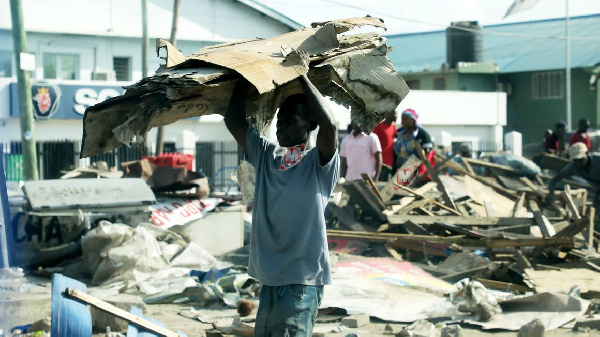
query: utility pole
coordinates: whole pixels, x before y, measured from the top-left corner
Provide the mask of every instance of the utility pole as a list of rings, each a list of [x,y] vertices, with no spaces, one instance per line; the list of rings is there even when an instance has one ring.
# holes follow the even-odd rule
[[[171,33],[170,42],[175,48],[176,44],[176,37],[180,7],[180,0],[174,0],[174,4],[173,13]],[[164,127],[159,125],[157,132],[157,149],[156,154],[159,155],[163,153],[164,147],[164,140],[163,142],[164,134]]]
[[[142,78],[146,77],[148,72],[148,33],[147,10],[147,0],[141,0],[142,4],[142,36]]]
[[[30,76],[30,72],[21,68],[21,54],[27,52],[25,31],[23,27],[22,8],[20,0],[10,0],[12,24],[13,40],[16,64],[17,81],[19,106],[22,152],[23,158],[23,172],[25,180],[39,180],[37,163],[36,148],[34,137],[34,130],[33,107],[31,93]]]
[[[569,21],[569,0],[566,0],[565,30],[566,36],[566,68],[565,70],[566,74],[565,78],[566,86],[566,115],[567,131],[572,131],[572,118],[571,95],[571,78],[570,45],[570,41],[569,34],[570,36]]]

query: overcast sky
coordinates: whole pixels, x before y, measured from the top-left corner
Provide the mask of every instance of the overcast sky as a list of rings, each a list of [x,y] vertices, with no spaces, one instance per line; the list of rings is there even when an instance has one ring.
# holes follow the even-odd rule
[[[532,9],[512,15],[503,20],[504,15],[514,0],[254,0],[268,6],[296,21],[306,26],[313,22],[368,15],[383,18],[388,28],[384,35],[437,30],[444,30],[452,21],[478,21],[482,26],[497,24],[548,19],[565,17],[566,11],[566,1],[569,1],[569,17],[600,13],[600,0],[540,0]]]

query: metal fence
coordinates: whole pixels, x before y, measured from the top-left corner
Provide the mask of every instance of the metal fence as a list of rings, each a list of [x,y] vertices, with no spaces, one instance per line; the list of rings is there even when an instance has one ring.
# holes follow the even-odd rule
[[[85,159],[79,159],[81,146],[80,141],[62,140],[42,141],[36,143],[37,156],[40,179],[58,179],[66,172],[76,168],[89,165],[96,162],[103,161],[107,163],[109,167],[121,168],[121,164],[125,162],[141,160],[143,156],[150,156],[154,154],[148,149],[143,153],[137,146],[127,147],[121,147],[108,152]],[[239,191],[237,184],[231,179],[231,175],[235,173],[244,154],[235,141],[229,142],[203,142],[197,143],[194,153],[196,171],[201,172],[207,176],[212,191],[223,192]],[[7,144],[0,144],[3,149],[5,169],[7,181],[18,181],[23,180],[23,156],[20,142],[12,142]],[[165,143],[164,149],[165,153],[179,152],[174,143]]]

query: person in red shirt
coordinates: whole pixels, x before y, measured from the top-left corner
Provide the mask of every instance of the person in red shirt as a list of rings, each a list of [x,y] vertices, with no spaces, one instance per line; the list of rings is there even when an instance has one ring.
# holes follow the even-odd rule
[[[380,122],[373,131],[379,139],[382,151],[382,168],[379,177],[379,181],[387,182],[394,172],[393,170],[394,166],[394,151],[393,146],[397,130],[395,123],[397,118],[396,110],[386,113],[384,121]]]
[[[583,118],[579,120],[578,128],[576,132],[572,135],[569,141],[569,146],[579,142],[584,143],[587,147],[588,151],[591,151],[591,141],[588,133],[587,133],[590,123],[587,119]]]

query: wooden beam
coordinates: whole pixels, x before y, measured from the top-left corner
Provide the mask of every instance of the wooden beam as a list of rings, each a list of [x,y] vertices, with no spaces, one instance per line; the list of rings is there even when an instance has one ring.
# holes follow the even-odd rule
[[[535,224],[537,225],[541,232],[544,237],[550,237],[556,234],[553,230],[552,226],[548,221],[544,221],[542,213],[536,201],[534,200],[529,200],[529,206],[530,210],[533,214]]]
[[[511,213],[514,218],[523,206],[526,197],[526,193],[521,193],[517,199],[514,205]]]
[[[483,247],[485,246],[485,238],[479,239],[467,238],[463,236],[451,236],[445,237],[426,235],[419,235],[392,233],[370,232],[361,232],[349,231],[333,230],[329,229],[327,232],[328,237],[333,237],[345,239],[356,239],[369,241],[386,243],[394,241],[409,241],[421,243],[422,242],[429,242],[446,243],[450,244],[454,243],[460,245]]]
[[[420,242],[415,242],[399,240],[389,241],[388,245],[392,247],[407,250],[413,251],[420,252],[428,256],[436,256],[447,257],[447,253],[443,249],[449,247],[449,244],[442,248],[438,247],[432,247],[433,243],[424,241]]]
[[[571,238],[582,231],[583,230],[588,226],[589,226],[589,219],[587,216],[577,220],[564,228],[557,233],[556,232],[555,237],[566,237]]]
[[[505,172],[519,174],[519,175],[523,175],[525,173],[521,171],[508,166],[489,162],[488,161],[480,160],[469,158],[462,158],[463,161],[473,165],[476,165],[491,168],[497,169]]]
[[[456,209],[453,209],[437,201],[433,200],[431,202],[437,206],[449,211],[450,212],[457,215],[462,216],[462,213]],[[402,185],[396,184],[396,186],[403,190],[404,190],[421,198],[426,198],[426,196],[421,193],[417,190],[414,190],[408,187]],[[456,205],[453,206],[456,208]]]
[[[427,159],[424,151],[419,142],[412,140],[413,143],[417,151],[418,156],[419,156],[426,168],[432,181],[436,182],[438,186],[437,185],[438,190],[442,193],[442,197],[447,206],[455,210],[459,213],[453,200],[449,196],[445,189],[445,188],[436,171],[431,164]]]
[[[102,311],[127,321],[128,322],[136,325],[161,336],[174,337],[180,337],[177,333],[169,330],[145,319],[141,317],[137,316],[92,296],[72,288],[66,288],[66,294],[77,300],[90,305]]]
[[[529,179],[525,177],[521,177],[520,180],[528,186],[537,196],[543,200],[545,200],[545,196],[543,193],[539,191],[537,186],[534,185]],[[564,216],[564,210],[561,209],[553,202],[548,205],[556,211],[563,216]]]
[[[408,221],[412,222],[419,225],[429,225],[438,222],[446,223],[455,225],[470,226],[504,226],[527,225],[533,225],[533,219],[529,218],[497,217],[475,217],[453,216],[435,216],[403,215],[388,215],[387,219],[390,226],[396,226],[401,225]]]
[[[587,216],[589,219],[588,225],[584,233],[584,237],[586,238],[586,245],[589,251],[592,252],[596,253],[597,251],[595,250],[594,243],[594,226],[595,212],[595,208],[590,206],[589,211],[589,215]]]
[[[573,219],[576,220],[580,219],[581,217],[577,208],[572,198],[570,187],[567,183],[564,187],[564,191],[561,193],[566,207],[570,212]]]
[[[360,175],[370,188],[374,195],[384,204],[385,202],[383,198],[371,177],[367,174],[364,173]]]
[[[526,286],[492,280],[477,278],[476,280],[478,281],[486,287],[491,289],[495,289],[505,291],[514,291],[523,293],[527,292],[531,292],[535,290]]]
[[[488,238],[487,243],[487,248],[490,249],[498,248],[519,247],[553,247],[560,246],[571,249],[575,246],[572,238],[564,237],[552,237],[550,238],[538,238],[516,239],[492,239]]]
[[[385,248],[392,257],[397,261],[403,261],[403,258],[401,254],[397,252],[395,248],[390,246],[387,244],[384,245]]]
[[[396,214],[401,215],[406,214],[412,210],[416,208],[419,208],[424,206],[434,201],[433,200],[432,198],[425,198],[420,200],[414,201],[406,206],[400,209]]]
[[[468,159],[463,157],[462,159],[461,159],[464,166],[467,171],[468,172],[473,175],[475,175],[476,174],[469,162],[469,161],[465,159]]]

